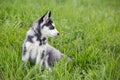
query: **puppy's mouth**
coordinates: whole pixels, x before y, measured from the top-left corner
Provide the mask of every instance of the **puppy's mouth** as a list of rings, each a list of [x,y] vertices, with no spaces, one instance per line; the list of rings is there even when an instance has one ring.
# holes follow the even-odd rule
[[[55,36],[50,36],[54,38],[58,36],[59,35],[53,35]]]
[[[59,36],[57,35],[53,35],[49,37],[54,37],[52,38]]]

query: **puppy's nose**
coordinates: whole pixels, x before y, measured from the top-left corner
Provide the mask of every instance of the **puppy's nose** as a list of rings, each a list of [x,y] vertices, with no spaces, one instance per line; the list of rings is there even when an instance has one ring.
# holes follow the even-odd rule
[[[59,33],[56,34],[59,35]]]

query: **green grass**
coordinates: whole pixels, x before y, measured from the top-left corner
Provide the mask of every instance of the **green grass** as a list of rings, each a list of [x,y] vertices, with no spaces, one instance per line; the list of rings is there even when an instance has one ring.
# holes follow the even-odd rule
[[[0,0],[0,80],[41,80],[39,79],[48,80],[120,80],[120,1],[118,0]],[[57,29],[60,33],[59,37],[53,39],[49,37],[49,43],[54,46],[62,52],[70,56],[73,60],[72,62],[71,62],[67,65],[65,64],[66,60],[62,58],[61,62],[57,63],[54,70],[52,74],[48,74],[44,72],[47,76],[46,78],[41,78],[41,75],[38,70],[33,67],[30,67],[30,66],[26,69],[22,66],[22,62],[21,58],[22,52],[22,47],[23,41],[25,38],[26,33],[37,18],[41,17],[48,10],[52,10],[52,17],[56,24]]]

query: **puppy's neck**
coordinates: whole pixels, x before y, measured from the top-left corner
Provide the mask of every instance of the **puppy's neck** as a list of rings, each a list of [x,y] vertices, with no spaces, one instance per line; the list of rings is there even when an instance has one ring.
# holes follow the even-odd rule
[[[33,30],[35,35],[37,38],[37,39],[40,43],[40,45],[46,44],[48,40],[48,37],[43,35],[39,29],[32,28],[32,30]]]

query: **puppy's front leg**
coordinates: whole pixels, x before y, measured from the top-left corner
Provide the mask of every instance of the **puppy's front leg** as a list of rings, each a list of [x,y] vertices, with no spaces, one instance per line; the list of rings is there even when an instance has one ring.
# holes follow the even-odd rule
[[[37,55],[36,61],[36,65],[39,65],[40,64],[40,60],[41,54],[39,52]]]
[[[25,68],[29,59],[29,51],[25,52],[22,56],[22,60],[24,63]]]
[[[27,42],[26,43],[25,42],[23,46],[22,59],[23,63],[24,61],[24,65],[26,68],[26,65],[29,59],[30,55],[31,47],[31,43]]]
[[[44,60],[42,58],[42,51],[38,51],[37,57],[36,60],[36,66],[39,67],[40,67],[40,71],[42,71],[42,67]]]

